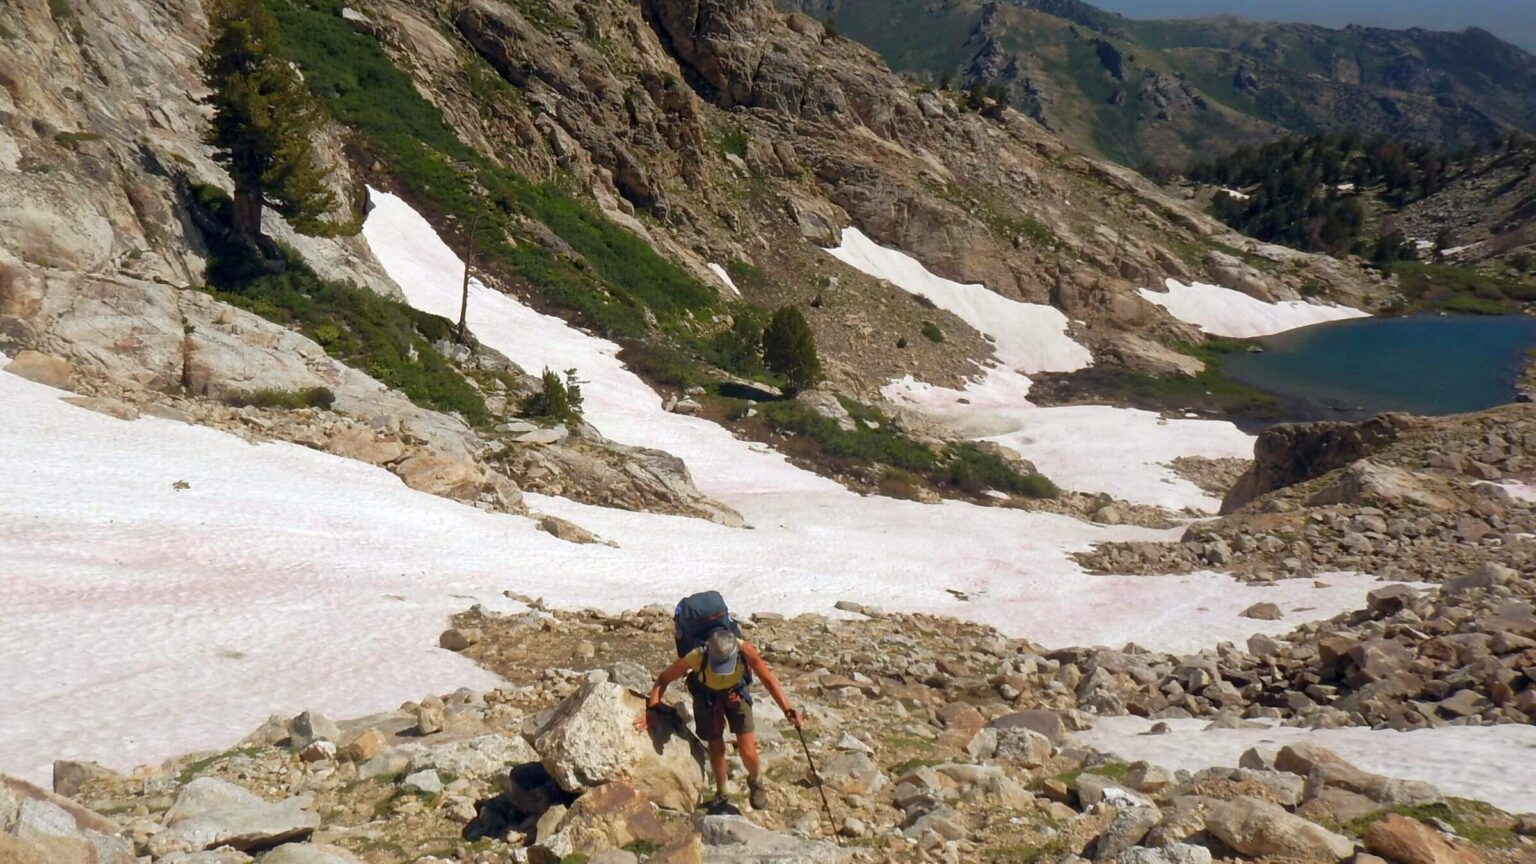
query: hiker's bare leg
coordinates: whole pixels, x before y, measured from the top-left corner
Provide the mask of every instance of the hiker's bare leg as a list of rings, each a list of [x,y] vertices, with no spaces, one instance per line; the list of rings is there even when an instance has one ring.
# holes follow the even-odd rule
[[[760,761],[758,750],[756,746],[754,733],[745,732],[737,735],[737,747],[749,779],[754,781],[759,777]]]
[[[727,771],[726,752],[726,744],[723,737],[708,740],[708,746],[711,764],[716,786],[717,796],[724,796],[726,789]]]

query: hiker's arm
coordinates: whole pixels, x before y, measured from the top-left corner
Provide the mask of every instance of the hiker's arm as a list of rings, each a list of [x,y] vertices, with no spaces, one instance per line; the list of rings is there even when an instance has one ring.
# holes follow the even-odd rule
[[[671,683],[684,677],[690,670],[685,658],[680,658],[661,672],[656,680],[647,700],[647,709],[654,708],[660,705],[664,692]]]
[[[754,646],[744,641],[739,645],[743,658],[753,673],[763,684],[775,702],[797,728],[800,724],[800,717],[792,707],[780,684]]]
[[[665,669],[658,677],[646,701],[646,706],[634,722],[635,728],[640,731],[644,731],[649,728],[649,718],[650,712],[659,706],[663,695],[669,684],[681,678],[690,671],[686,659],[681,658],[673,664]]]

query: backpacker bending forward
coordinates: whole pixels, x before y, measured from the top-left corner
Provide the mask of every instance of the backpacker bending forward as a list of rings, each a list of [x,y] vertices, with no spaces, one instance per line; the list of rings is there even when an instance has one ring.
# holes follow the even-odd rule
[[[760,781],[760,761],[754,738],[754,725],[749,688],[753,676],[759,678],[792,725],[799,729],[802,721],[757,650],[739,636],[739,631],[717,592],[705,592],[685,599],[678,607],[676,617],[679,659],[659,675],[647,700],[646,712],[635,721],[636,729],[648,729],[649,712],[658,708],[669,684],[686,676],[691,695],[697,735],[707,743],[716,790],[711,807],[726,803],[727,768],[724,735],[727,725],[736,738],[737,746],[748,775],[749,800],[754,809],[765,809],[768,799]]]

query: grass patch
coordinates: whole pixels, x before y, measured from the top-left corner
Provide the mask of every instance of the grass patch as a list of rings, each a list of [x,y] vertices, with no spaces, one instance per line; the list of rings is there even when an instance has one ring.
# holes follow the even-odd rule
[[[306,408],[313,408],[325,410],[331,408],[335,401],[335,395],[329,388],[315,387],[302,390],[261,389],[246,391],[237,391],[226,396],[223,401],[233,407],[277,408],[291,410]]]
[[[942,760],[926,758],[912,758],[897,764],[890,769],[891,776],[899,778],[919,768],[926,767],[932,767],[943,764]]]
[[[433,345],[449,337],[454,326],[446,320],[348,283],[324,279],[314,272],[295,251],[285,248],[282,272],[272,272],[244,246],[210,237],[211,253],[206,290],[224,302],[304,333],[323,347],[329,355],[395,388],[421,407],[460,414],[468,423],[481,424],[489,418],[482,396]],[[197,204],[209,210],[210,217],[228,225],[229,198],[215,187],[196,188]],[[274,407],[305,407],[290,403],[291,395],[266,393]]]
[[[921,334],[930,341],[936,343],[942,343],[946,341],[943,331],[936,323],[929,321],[924,321],[921,327]]]
[[[1248,416],[1262,419],[1276,417],[1281,403],[1275,396],[1228,377],[1222,371],[1223,356],[1245,352],[1249,344],[1240,340],[1213,338],[1202,344],[1181,343],[1173,346],[1175,350],[1201,360],[1206,365],[1201,373],[1193,377],[1181,376],[1159,377],[1137,372],[1119,370],[1099,372],[1091,370],[1073,374],[1072,379],[1084,382],[1094,392],[1107,397],[1128,402],[1137,407],[1159,410],[1198,408],[1224,414]]]
[[[373,155],[388,166],[412,201],[461,225],[482,224],[483,230],[479,251],[483,265],[535,287],[547,301],[576,315],[583,323],[610,336],[640,337],[656,322],[680,321],[716,306],[717,294],[676,264],[658,255],[645,241],[607,219],[555,183],[535,183],[480,156],[457,138],[438,110],[417,92],[409,76],[396,67],[376,40],[349,27],[340,16],[341,0],[268,0],[282,25],[282,49],[301,67],[309,87],[336,118],[358,132]],[[557,248],[521,228],[523,218],[544,224],[558,237],[564,248]]]
[[[77,150],[80,143],[92,142],[101,140],[102,136],[92,132],[60,132],[55,135],[55,142],[61,146],[71,150]]]
[[[1392,265],[1389,271],[1397,277],[1400,290],[1410,301],[1410,307],[1431,308],[1455,313],[1495,315],[1516,313],[1521,303],[1536,302],[1536,280],[1513,278],[1501,273],[1492,273],[1473,267],[1403,260]]]
[[[743,158],[747,155],[750,139],[746,131],[741,126],[725,130],[715,140],[717,150],[723,155],[732,155]]]
[[[985,859],[990,864],[1035,864],[1043,860],[1053,860],[1061,857],[1068,851],[1063,840],[1054,839],[1039,846],[1007,846],[986,850]]]
[[[840,427],[838,423],[795,401],[768,402],[758,407],[769,426],[779,433],[806,439],[829,461],[855,465],[879,464],[926,480],[930,483],[976,495],[990,489],[1035,498],[1053,498],[1060,492],[1045,476],[1021,473],[1008,462],[970,443],[956,444],[938,452],[897,432],[890,420],[874,408],[848,399],[841,400],[855,421],[852,432]]]
[[[1354,836],[1362,836],[1371,824],[1393,814],[1406,816],[1428,824],[1433,820],[1439,820],[1449,825],[1456,834],[1473,845],[1485,848],[1504,849],[1517,845],[1519,839],[1510,828],[1489,826],[1486,822],[1490,819],[1508,818],[1505,813],[1483,802],[1449,796],[1444,802],[1425,805],[1397,805],[1388,807],[1351,821],[1341,827],[1344,831]]]
[[[176,781],[178,785],[186,785],[207,769],[218,763],[234,758],[255,755],[263,750],[259,747],[249,747],[245,748],[237,748],[213,754],[191,762],[178,773]]]
[[[1053,778],[1072,788],[1076,788],[1079,778],[1084,774],[1097,775],[1118,783],[1123,781],[1129,771],[1129,764],[1121,762],[1110,762],[1102,765],[1082,768],[1060,774]]]
[[[707,387],[714,382],[705,372],[702,365],[697,359],[681,349],[670,345],[654,343],[631,342],[626,344],[618,357],[629,369],[652,383],[679,388]]]
[[[622,849],[643,858],[653,854],[661,848],[660,845],[652,841],[642,840],[634,840],[622,846]]]

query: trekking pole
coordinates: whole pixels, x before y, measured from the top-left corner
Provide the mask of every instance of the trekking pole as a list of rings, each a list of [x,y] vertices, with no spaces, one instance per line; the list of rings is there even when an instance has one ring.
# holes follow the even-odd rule
[[[805,755],[815,784],[828,819],[829,827],[838,845],[842,846],[842,840],[837,828],[823,784],[816,767],[802,728],[797,726],[796,730]]]

